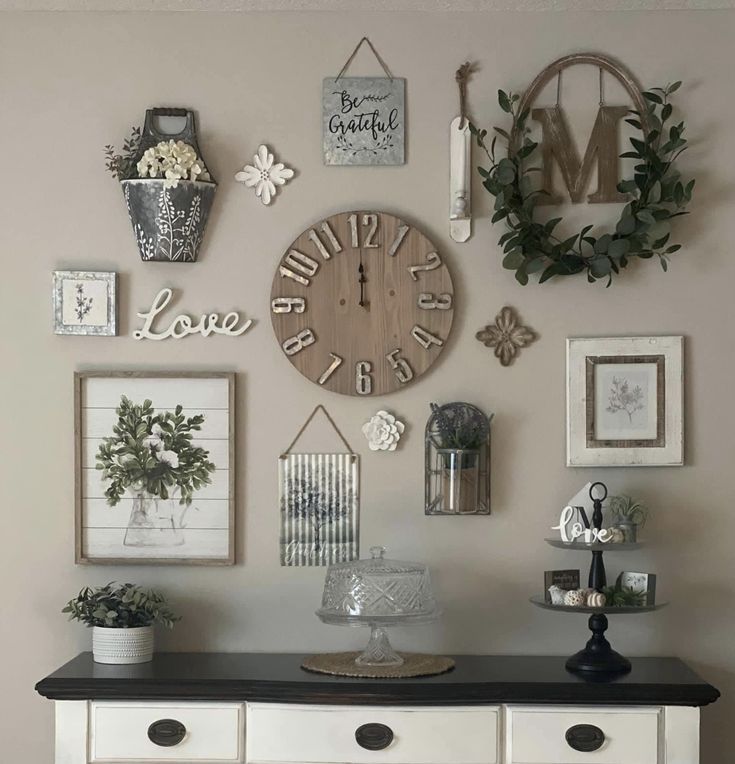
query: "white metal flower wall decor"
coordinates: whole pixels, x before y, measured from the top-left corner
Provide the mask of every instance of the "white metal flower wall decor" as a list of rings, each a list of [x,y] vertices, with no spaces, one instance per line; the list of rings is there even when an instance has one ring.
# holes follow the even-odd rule
[[[246,187],[254,188],[256,196],[261,200],[263,204],[268,205],[277,192],[277,186],[282,186],[294,176],[294,171],[281,163],[274,164],[274,155],[269,150],[267,145],[261,144],[254,156],[254,165],[246,165],[241,172],[236,173],[235,178],[238,182],[244,183]]]
[[[396,419],[396,417],[384,410],[380,410],[367,422],[363,425],[362,430],[368,441],[370,450],[375,451],[394,451],[405,429],[404,423]]]

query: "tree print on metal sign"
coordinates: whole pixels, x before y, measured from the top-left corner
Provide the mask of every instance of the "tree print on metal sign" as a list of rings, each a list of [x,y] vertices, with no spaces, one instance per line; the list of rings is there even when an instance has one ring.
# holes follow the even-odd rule
[[[352,454],[288,454],[279,460],[279,502],[281,517],[280,560],[283,566],[324,566],[357,558],[359,553],[358,494],[358,458]]]

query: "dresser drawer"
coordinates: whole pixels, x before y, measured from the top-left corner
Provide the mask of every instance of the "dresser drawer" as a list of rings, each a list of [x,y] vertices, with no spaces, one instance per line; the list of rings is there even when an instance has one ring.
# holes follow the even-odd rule
[[[658,764],[660,708],[623,708],[524,707],[512,706],[507,709],[506,731],[508,748],[508,764]],[[595,747],[595,750],[579,750],[574,747],[581,748]],[[599,731],[591,730],[590,725]]]
[[[205,703],[131,703],[99,702],[90,705],[89,748],[91,762],[163,762],[167,761],[186,762],[241,762],[244,748],[243,704]],[[163,722],[169,719],[173,724]]]
[[[433,708],[248,704],[246,757],[249,764],[262,764],[282,762],[338,764],[494,764],[498,761],[498,711],[497,707]]]

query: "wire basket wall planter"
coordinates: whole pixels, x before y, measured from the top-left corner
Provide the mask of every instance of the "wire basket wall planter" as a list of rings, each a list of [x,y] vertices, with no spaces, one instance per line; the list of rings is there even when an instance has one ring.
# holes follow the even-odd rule
[[[490,418],[472,404],[457,402],[438,406],[432,403],[432,414],[427,422],[425,433],[425,514],[430,515],[469,515],[490,514],[489,474],[490,470]]]
[[[155,108],[147,110],[139,149],[131,165],[134,169],[147,150],[165,141],[180,141],[192,148],[205,171],[201,174],[209,180],[193,180],[179,179],[173,185],[164,178],[128,177],[120,181],[142,261],[179,262],[196,262],[218,184],[207,171],[197,142],[194,115],[192,111],[180,108]],[[179,133],[169,134],[160,132],[155,125],[156,117],[185,117],[185,127]]]

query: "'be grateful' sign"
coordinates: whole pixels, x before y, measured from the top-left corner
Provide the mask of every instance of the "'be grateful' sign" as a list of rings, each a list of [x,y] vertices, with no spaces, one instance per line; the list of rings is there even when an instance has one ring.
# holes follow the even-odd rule
[[[405,79],[384,77],[342,77],[323,79],[323,144],[325,165],[396,165],[404,163],[405,141]]]

